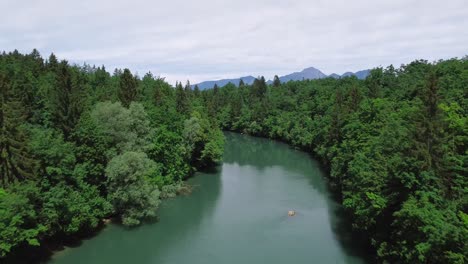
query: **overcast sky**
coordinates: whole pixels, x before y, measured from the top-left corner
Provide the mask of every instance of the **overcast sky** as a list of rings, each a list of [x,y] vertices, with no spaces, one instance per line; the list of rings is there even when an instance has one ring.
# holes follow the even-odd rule
[[[120,1],[116,0],[0,0],[0,50],[29,52],[36,47],[44,57],[53,52],[60,58],[76,63],[104,64],[108,70],[127,67],[141,76],[148,71],[165,78],[170,82],[189,80],[193,83],[206,80],[253,75],[264,75],[268,80],[275,74],[281,75],[313,66],[328,74],[335,72],[340,73],[393,64],[397,66],[421,58],[431,61],[444,58],[461,57],[468,54],[468,0],[367,0],[302,0],[292,1],[240,0],[226,1],[204,0],[171,0],[167,1],[133,0]]]

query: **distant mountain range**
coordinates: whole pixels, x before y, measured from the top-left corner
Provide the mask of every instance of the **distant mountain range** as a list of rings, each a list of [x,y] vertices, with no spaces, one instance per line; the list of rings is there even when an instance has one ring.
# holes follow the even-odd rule
[[[347,72],[341,75],[334,73],[327,75],[317,69],[313,67],[309,67],[299,72],[296,72],[279,77],[279,78],[282,83],[290,81],[294,81],[310,79],[318,79],[330,77],[335,78],[341,78],[346,77],[355,76],[359,79],[365,79],[369,75],[370,71],[369,69],[355,72]],[[201,90],[213,88],[216,83],[220,87],[224,86],[229,83],[233,84],[238,85],[241,79],[242,79],[245,84],[249,85],[253,83],[256,77],[250,76],[243,77],[231,79],[225,79],[210,81],[206,81],[196,84]],[[266,83],[271,84],[273,80],[270,80]]]
[[[222,87],[229,83],[235,84],[236,86],[240,83],[241,78],[245,84],[249,84],[249,85],[253,83],[255,79],[255,77],[251,76],[244,76],[246,77],[242,77],[233,79],[226,79],[211,81],[205,81],[197,84],[200,90],[209,89],[213,88],[216,83],[218,87]],[[196,85],[192,85],[193,88]]]
[[[363,70],[355,72],[356,73],[351,72],[347,72],[341,75],[340,77],[344,77],[355,76],[359,79],[364,79],[369,75],[370,71],[370,69],[366,69],[368,70]]]

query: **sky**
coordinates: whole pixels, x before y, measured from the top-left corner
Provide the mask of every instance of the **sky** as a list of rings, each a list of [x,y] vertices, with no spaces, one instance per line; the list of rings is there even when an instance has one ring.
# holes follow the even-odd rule
[[[105,65],[110,72],[115,68],[128,68],[142,76],[150,70],[155,76],[164,77],[170,82],[191,80],[191,83],[250,75],[257,76],[262,75],[269,79],[313,66],[327,74],[354,71],[392,64],[396,66],[418,59],[425,59],[431,61],[468,55],[468,0],[315,0],[222,0],[172,0],[168,1],[152,0],[73,0],[0,0],[0,50],[9,51],[17,50],[28,53],[35,47],[46,58],[52,51],[60,58],[78,64]]]

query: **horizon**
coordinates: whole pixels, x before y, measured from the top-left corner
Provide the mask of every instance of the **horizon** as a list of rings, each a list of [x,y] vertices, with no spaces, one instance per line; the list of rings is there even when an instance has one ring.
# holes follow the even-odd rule
[[[402,0],[373,3],[363,0],[344,2],[339,0],[327,1],[307,1],[303,0],[285,3],[278,1],[257,1],[253,3],[245,0],[233,2],[204,0],[193,3],[174,1],[170,3],[160,3],[142,0],[131,3],[123,1],[101,1],[97,3],[89,0],[67,4],[57,0],[28,3],[5,0],[10,11],[0,19],[1,49],[7,51],[16,49],[25,54],[36,48],[44,57],[53,52],[59,58],[76,64],[105,65],[107,69],[127,68],[141,76],[150,71],[156,76],[164,77],[171,84],[188,80],[192,83],[248,76],[263,76],[267,79],[299,71],[312,66],[326,74],[352,72],[391,65],[397,67],[420,58],[432,62],[442,59],[461,58],[467,54],[468,35],[463,34],[463,29],[468,28],[468,19],[464,18],[468,10],[468,5],[462,0],[434,1],[406,1]],[[50,16],[50,10],[54,10],[54,15]]]
[[[441,58],[432,60],[432,61],[422,58],[415,59],[411,61],[397,65],[392,64],[386,65],[380,65],[372,67],[365,69],[361,69],[353,71],[347,71],[340,73],[335,72],[329,73],[322,71],[319,67],[311,66],[298,70],[279,75],[280,74],[275,74],[272,76],[256,75],[250,74],[241,76],[225,77],[224,78],[201,80],[197,82],[193,82],[189,79],[181,80],[176,80],[173,82],[168,81],[165,76],[161,76],[150,71],[143,72],[133,71],[129,68],[134,76],[141,78],[143,78],[147,73],[151,73],[155,78],[161,78],[171,85],[175,87],[176,83],[180,83],[185,84],[188,80],[192,86],[200,84],[206,82],[215,82],[232,79],[234,80],[244,78],[252,77],[257,79],[260,77],[264,77],[266,81],[272,81],[275,76],[282,77],[291,74],[295,73],[299,73],[310,68],[316,69],[328,77],[335,74],[341,77],[345,74],[350,73],[354,74],[358,72],[365,71],[369,71],[379,67],[384,69],[390,66],[394,66],[396,70],[397,69],[414,61],[424,60],[430,63],[436,63],[439,61],[455,59],[463,59],[468,57],[468,54],[457,57]],[[40,50],[36,49],[44,60],[46,62],[51,54],[56,55],[58,60],[60,61],[65,60],[71,65],[74,65],[78,67],[88,66],[93,67],[104,67],[107,72],[111,74],[116,70],[123,70],[129,67],[111,68],[103,64],[92,64],[85,61],[79,63],[71,61],[66,58],[58,57],[53,51],[49,54],[44,54],[40,52]],[[8,53],[12,52],[17,51],[21,54],[27,54],[31,53],[34,49],[28,52],[20,51],[16,49],[11,51],[2,50],[1,52]]]

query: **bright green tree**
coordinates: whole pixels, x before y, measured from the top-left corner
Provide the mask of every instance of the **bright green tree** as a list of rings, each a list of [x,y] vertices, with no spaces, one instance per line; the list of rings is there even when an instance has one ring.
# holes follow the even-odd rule
[[[139,225],[143,219],[156,217],[156,211],[159,205],[159,191],[157,186],[151,183],[150,179],[160,173],[157,164],[146,156],[146,154],[139,152],[126,152],[121,155],[114,157],[109,163],[106,169],[106,174],[108,178],[108,189],[109,193],[108,198],[112,204],[116,213],[120,215],[123,224],[127,226],[132,226]]]

